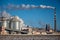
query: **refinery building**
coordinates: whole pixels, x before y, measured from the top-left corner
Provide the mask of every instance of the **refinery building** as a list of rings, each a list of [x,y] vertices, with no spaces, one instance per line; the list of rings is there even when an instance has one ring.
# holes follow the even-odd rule
[[[53,32],[55,31],[49,27],[51,26],[49,25],[44,26],[47,28],[34,28],[28,25],[25,25],[23,20],[17,16],[12,16],[8,13],[5,11],[4,11],[0,13],[0,34],[4,34],[4,32],[8,33],[9,34],[47,34],[48,33],[49,34]]]
[[[23,20],[17,16],[12,16],[5,11],[4,11],[0,13],[0,28],[1,28],[0,31],[3,29],[1,27],[4,27],[7,32],[11,34],[12,33],[16,33],[14,32],[19,33],[21,30],[23,26],[24,28],[24,24],[25,25]]]

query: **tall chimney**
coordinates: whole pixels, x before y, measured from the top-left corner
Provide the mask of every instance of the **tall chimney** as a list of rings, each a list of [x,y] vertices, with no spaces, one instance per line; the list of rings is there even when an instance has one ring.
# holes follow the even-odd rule
[[[54,30],[56,33],[56,7],[54,10]]]

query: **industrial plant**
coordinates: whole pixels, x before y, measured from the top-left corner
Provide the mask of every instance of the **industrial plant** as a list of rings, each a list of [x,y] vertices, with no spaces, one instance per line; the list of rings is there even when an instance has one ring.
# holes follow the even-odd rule
[[[0,40],[60,40],[60,0],[0,0]]]
[[[55,31],[51,28],[50,27],[49,23],[48,25],[47,23],[45,28],[35,28],[28,26],[30,25],[25,25],[23,20],[22,19],[22,18],[17,17],[19,16],[12,16],[5,11],[4,11],[0,13],[0,34],[53,34],[54,32]]]
[[[15,9],[20,9],[18,10],[23,9],[29,9],[40,8],[44,9],[44,8],[48,9],[52,9],[54,11],[53,15],[54,13],[53,17],[54,15],[53,21],[54,19],[54,29],[51,28],[50,24],[45,24],[45,28],[32,28],[34,27],[26,24],[25,24],[23,19],[18,16],[11,16],[10,14],[3,10],[4,11],[0,12],[0,34],[52,34],[57,33],[57,29],[56,20],[56,8],[51,6],[42,5],[36,6],[37,5],[32,5],[26,4],[28,5],[23,4],[21,5],[16,5],[18,6],[12,5],[8,5],[5,7],[1,7],[2,10],[3,8],[6,9],[10,10]]]

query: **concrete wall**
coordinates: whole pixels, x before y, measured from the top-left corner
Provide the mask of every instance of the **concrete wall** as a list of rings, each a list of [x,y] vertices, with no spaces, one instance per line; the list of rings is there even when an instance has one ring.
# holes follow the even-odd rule
[[[60,35],[0,35],[0,40],[60,40]]]

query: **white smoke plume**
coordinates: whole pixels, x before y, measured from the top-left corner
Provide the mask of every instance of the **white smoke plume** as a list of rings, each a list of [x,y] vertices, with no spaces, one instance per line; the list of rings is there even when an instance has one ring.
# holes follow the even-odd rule
[[[35,8],[39,6],[33,5],[26,4],[28,5],[22,4],[22,8]]]
[[[28,3],[25,8],[30,8],[30,5]]]
[[[38,8],[39,6],[33,5],[26,4],[28,5],[22,4],[21,7],[24,8]],[[49,8],[54,9],[55,7],[43,5],[41,5],[40,4],[40,8]]]
[[[21,7],[24,8],[27,6],[24,4],[22,4]]]
[[[26,4],[18,5],[9,4],[8,7],[9,8],[15,8],[13,7],[18,8],[35,8],[39,6],[33,5],[28,5],[30,4],[24,5]]]
[[[47,6],[45,7],[54,9],[56,8],[51,6]]]
[[[35,8],[39,6],[33,5],[30,6],[33,8]]]
[[[44,5],[40,5],[41,8],[46,8],[46,6]]]
[[[55,9],[55,7],[43,5],[40,5],[41,8],[48,8]]]
[[[12,8],[10,9],[17,8],[26,8],[24,9],[30,8],[28,9],[33,8],[40,8],[38,7],[43,8],[48,8],[55,9],[55,7],[43,5],[38,6],[36,5],[30,4],[32,5],[28,4],[27,5],[25,4],[20,5],[8,4],[7,8]]]
[[[5,11],[1,12],[0,17],[3,17],[10,18],[11,15],[4,10]],[[2,14],[2,15],[1,16],[1,14]]]

